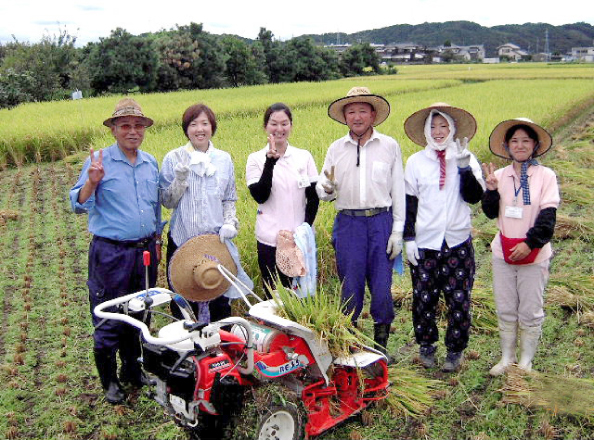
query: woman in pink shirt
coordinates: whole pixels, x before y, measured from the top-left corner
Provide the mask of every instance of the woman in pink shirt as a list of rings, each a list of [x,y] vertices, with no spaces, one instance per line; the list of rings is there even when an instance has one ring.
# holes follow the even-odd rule
[[[288,141],[292,130],[292,114],[290,108],[281,102],[269,106],[264,115],[264,129],[268,136],[268,144],[262,149],[249,155],[246,166],[246,181],[252,197],[259,203],[256,221],[256,234],[259,265],[265,290],[268,295],[267,285],[274,288],[276,277],[280,278],[282,284],[288,288],[291,284],[291,279],[278,270],[276,263],[276,250],[278,233],[282,230],[293,231],[304,222],[312,225],[318,210],[319,200],[315,190],[318,175],[314,160],[309,151],[291,146]]]
[[[556,211],[560,201],[559,191],[555,173],[549,168],[539,165],[535,158],[544,154],[552,145],[552,136],[544,129],[524,117],[504,121],[497,125],[491,134],[489,143],[492,154],[512,161],[511,165],[495,171],[493,164],[482,164],[487,188],[482,201],[483,210],[490,219],[496,218],[499,231],[491,244],[493,255],[493,287],[498,317],[502,358],[489,372],[493,377],[503,374],[509,365],[516,362],[516,345],[519,332],[521,354],[519,368],[530,371],[539,340],[544,319],[544,303],[543,296],[549,274],[549,265],[552,252],[550,241],[553,235],[556,219]]]

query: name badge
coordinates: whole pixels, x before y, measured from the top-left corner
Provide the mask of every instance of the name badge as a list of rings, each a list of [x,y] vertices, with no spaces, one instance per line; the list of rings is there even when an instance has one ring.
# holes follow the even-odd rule
[[[299,180],[298,181],[298,187],[301,188],[306,188],[310,186],[310,184],[309,179],[305,176],[300,176]]]
[[[511,218],[522,219],[523,215],[523,209],[522,207],[512,206],[506,206],[505,211],[505,217]]]

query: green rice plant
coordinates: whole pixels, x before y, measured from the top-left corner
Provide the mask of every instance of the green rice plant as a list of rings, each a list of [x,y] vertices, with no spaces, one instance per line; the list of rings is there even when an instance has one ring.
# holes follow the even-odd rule
[[[352,314],[345,314],[343,305],[340,300],[340,295],[338,291],[328,292],[326,288],[319,286],[316,295],[301,298],[297,297],[292,291],[286,288],[277,280],[275,293],[273,297],[281,316],[308,328],[314,332],[321,344],[326,343],[333,357],[347,357],[356,349],[360,349],[366,345],[373,345],[373,340],[352,325]]]
[[[443,385],[442,381],[428,378],[419,374],[414,370],[396,365],[389,367],[390,393],[380,406],[388,408],[390,413],[393,417],[408,417],[417,419],[423,417],[428,412],[432,405],[434,400],[431,394]]]

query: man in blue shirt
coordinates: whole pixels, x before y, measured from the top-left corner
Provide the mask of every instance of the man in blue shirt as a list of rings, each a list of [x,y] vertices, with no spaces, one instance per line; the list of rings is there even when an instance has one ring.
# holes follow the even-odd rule
[[[70,191],[71,206],[76,214],[87,213],[89,230],[93,235],[89,250],[88,281],[91,314],[94,327],[94,352],[96,364],[107,401],[114,405],[120,403],[126,398],[119,381],[138,387],[142,387],[142,372],[138,361],[140,346],[138,331],[131,326],[111,320],[102,321],[92,313],[96,305],[126,294],[143,290],[146,286],[143,252],[147,250],[151,252],[151,263],[149,269],[149,286],[154,287],[156,283],[158,265],[161,255],[161,238],[162,228],[158,186],[159,182],[158,164],[153,156],[138,149],[144,139],[145,129],[153,124],[152,120],[144,116],[140,107],[136,101],[126,98],[117,103],[114,114],[102,123],[110,128],[116,142],[95,154],[92,148],[77,183]],[[119,380],[117,374],[116,352],[118,348],[122,365]]]

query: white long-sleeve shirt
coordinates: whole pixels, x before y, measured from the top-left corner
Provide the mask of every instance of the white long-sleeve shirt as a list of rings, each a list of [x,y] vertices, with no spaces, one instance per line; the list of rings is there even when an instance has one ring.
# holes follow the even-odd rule
[[[467,240],[471,233],[471,210],[467,203],[463,200],[460,191],[460,178],[454,148],[455,144],[450,144],[446,149],[446,180],[443,189],[439,189],[440,169],[440,164],[435,151],[430,146],[410,156],[405,167],[406,194],[414,196],[418,199],[418,209],[415,226],[416,236],[415,240],[419,248],[437,250],[441,249],[444,239],[449,247],[453,247]],[[471,154],[470,166],[473,174],[484,189],[485,187],[480,165],[475,157]]]
[[[357,168],[357,142],[348,134],[332,143],[327,152],[321,175],[316,186],[316,190],[321,200],[329,201],[335,199],[335,208],[340,211],[346,209],[362,209],[391,207],[394,221],[393,231],[403,231],[405,215],[405,194],[404,177],[401,148],[395,139],[380,133],[374,129],[370,138],[365,144],[360,146],[359,164]],[[324,170],[330,172],[334,165],[335,193],[327,194],[321,185],[328,181],[324,174]]]

